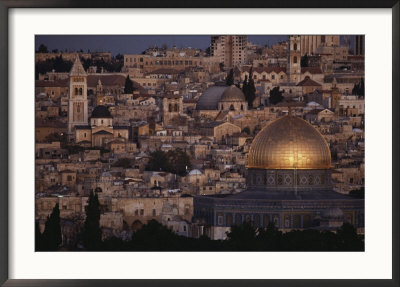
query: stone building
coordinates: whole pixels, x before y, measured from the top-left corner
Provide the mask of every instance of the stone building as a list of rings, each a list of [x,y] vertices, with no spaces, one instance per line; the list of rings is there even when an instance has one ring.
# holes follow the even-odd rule
[[[307,122],[291,115],[287,115],[272,122],[259,132],[253,141],[248,155],[247,176],[247,190],[236,194],[223,196],[196,196],[194,200],[194,218],[199,222],[203,222],[205,233],[213,239],[226,239],[226,233],[232,225],[250,222],[256,227],[266,227],[271,220],[280,229],[284,231],[310,228],[334,230],[344,222],[348,222],[354,225],[359,230],[363,230],[364,224],[364,200],[341,194],[333,191],[331,180],[331,157],[329,148],[326,142],[319,132]],[[333,208],[336,215],[331,217]]]
[[[246,64],[247,58],[247,36],[243,35],[221,35],[217,36],[211,36],[210,52],[211,56],[218,58],[220,62],[224,64],[224,67],[230,68],[236,66]]]
[[[95,108],[92,113],[90,120],[90,125],[81,125],[75,127],[75,142],[78,144],[87,144],[92,147],[105,147],[107,143],[115,139],[119,139],[125,142],[126,145],[129,135],[129,128],[126,126],[113,126],[113,119],[107,107],[100,105]]]

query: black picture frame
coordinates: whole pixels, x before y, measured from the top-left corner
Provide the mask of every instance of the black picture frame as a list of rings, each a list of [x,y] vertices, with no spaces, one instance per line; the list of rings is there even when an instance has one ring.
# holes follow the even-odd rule
[[[0,0],[0,284],[5,287],[12,286],[129,286],[207,286],[215,285],[220,286],[341,286],[400,286],[399,273],[399,175],[399,99],[400,95],[399,88],[399,40],[400,36],[399,21],[400,4],[399,0],[305,0],[301,1],[293,0],[268,1],[254,0],[233,0],[226,2],[219,0],[194,1],[174,0],[131,1],[125,0],[100,0],[94,1],[82,0]],[[183,280],[177,279],[167,280],[29,280],[9,279],[8,270],[9,255],[8,250],[8,194],[9,190],[8,181],[8,136],[9,132],[8,123],[8,16],[10,8],[132,8],[392,8],[392,84],[392,115],[392,152],[393,156],[392,175],[392,225],[392,280],[353,280],[333,279],[315,280],[311,279],[303,280],[209,280]]]

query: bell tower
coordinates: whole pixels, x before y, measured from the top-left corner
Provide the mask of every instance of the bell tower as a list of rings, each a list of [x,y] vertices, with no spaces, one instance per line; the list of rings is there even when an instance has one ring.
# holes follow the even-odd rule
[[[69,87],[68,110],[68,134],[70,139],[73,139],[75,134],[75,126],[80,125],[88,125],[88,111],[87,88],[87,75],[78,56],[76,56],[75,60],[69,75]]]
[[[286,73],[287,73],[288,82],[293,82],[297,84],[301,79],[301,37],[297,35],[291,35],[290,37],[289,35],[288,56],[287,69]]]

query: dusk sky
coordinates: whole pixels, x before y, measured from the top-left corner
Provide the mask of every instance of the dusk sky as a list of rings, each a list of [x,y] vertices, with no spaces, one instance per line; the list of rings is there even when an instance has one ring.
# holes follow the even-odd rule
[[[87,50],[96,51],[110,52],[114,55],[128,53],[140,53],[151,46],[167,44],[169,48],[174,45],[178,47],[191,47],[205,49],[210,45],[210,35],[124,35],[36,35],[35,50],[42,44],[46,45],[50,51],[54,49],[74,51],[82,49],[86,52]],[[259,45],[272,44],[287,39],[287,35],[254,35],[248,37],[249,41]]]

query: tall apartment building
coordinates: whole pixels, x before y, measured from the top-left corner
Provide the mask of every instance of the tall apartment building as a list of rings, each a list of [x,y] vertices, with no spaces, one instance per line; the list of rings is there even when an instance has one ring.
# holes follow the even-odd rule
[[[247,58],[247,36],[243,35],[221,35],[217,36],[211,36],[210,52],[212,56],[219,58],[221,63],[223,63],[226,68],[230,68],[236,66],[246,64]]]
[[[364,55],[365,51],[365,35],[355,35],[354,38],[354,54],[357,55]]]
[[[310,55],[315,54],[318,47],[323,46],[331,47],[334,46],[340,46],[340,36],[338,35],[302,35],[301,38],[301,55],[304,56],[305,54]]]

